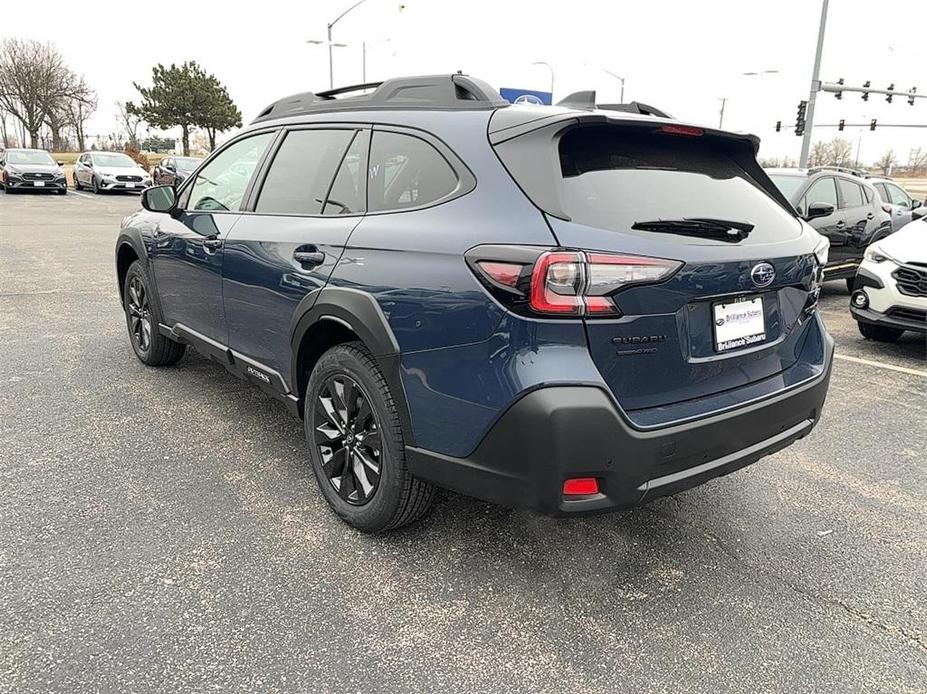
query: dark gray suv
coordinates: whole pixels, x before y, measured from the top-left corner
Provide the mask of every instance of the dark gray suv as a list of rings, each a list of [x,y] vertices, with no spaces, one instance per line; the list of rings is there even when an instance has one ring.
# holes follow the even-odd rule
[[[810,169],[768,169],[767,174],[795,208],[799,215],[830,241],[829,263],[824,267],[824,279],[846,279],[848,289],[852,290],[853,280],[866,248],[872,243],[893,232],[890,215],[883,209],[881,199],[872,186],[856,172],[838,167],[819,167]]]

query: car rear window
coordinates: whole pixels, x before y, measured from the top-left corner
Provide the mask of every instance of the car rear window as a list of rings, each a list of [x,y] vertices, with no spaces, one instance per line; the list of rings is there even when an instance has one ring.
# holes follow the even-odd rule
[[[749,238],[753,242],[773,241],[797,235],[801,230],[792,216],[766,193],[728,154],[709,139],[648,133],[612,127],[586,126],[569,131],[560,138],[559,147],[563,209],[574,222],[611,230],[630,231],[635,223],[652,220],[675,220],[689,218],[710,218],[744,222],[755,226]]]

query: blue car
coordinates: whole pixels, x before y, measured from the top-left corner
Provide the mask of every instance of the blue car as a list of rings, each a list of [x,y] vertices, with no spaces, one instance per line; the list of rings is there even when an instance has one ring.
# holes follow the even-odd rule
[[[153,367],[175,364],[189,345],[280,401],[304,422],[308,456],[324,497],[338,516],[363,532],[381,532],[413,521],[430,509],[438,486],[493,502],[562,517],[638,505],[737,470],[806,436],[820,419],[830,377],[833,344],[816,309],[828,244],[795,211],[756,162],[757,138],[681,123],[642,103],[598,108],[592,92],[579,92],[553,107],[509,105],[484,81],[459,74],[406,78],[281,99],[216,152],[178,189],[163,185],[144,190],[141,210],[126,219],[116,244],[116,268],[131,344],[140,361]]]

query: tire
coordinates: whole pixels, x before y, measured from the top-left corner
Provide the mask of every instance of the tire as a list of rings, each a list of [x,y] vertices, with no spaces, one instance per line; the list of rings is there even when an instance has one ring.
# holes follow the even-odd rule
[[[858,322],[858,328],[863,337],[877,341],[882,342],[894,343],[900,338],[904,330],[861,322]]]
[[[161,318],[158,306],[149,300],[151,293],[150,288],[151,284],[146,271],[140,261],[136,260],[132,263],[127,272],[123,289],[123,299],[127,327],[133,350],[140,361],[149,366],[169,366],[178,362],[185,353],[186,346],[170,339],[160,333],[158,329]]]
[[[56,192],[60,195],[66,195],[68,191],[66,187],[64,188],[59,190]]]
[[[310,374],[306,391],[304,425],[311,463],[322,494],[334,512],[347,524],[365,533],[377,533],[394,529],[417,520],[429,510],[435,497],[435,487],[412,476],[406,466],[402,431],[396,406],[387,383],[374,359],[361,342],[352,342],[335,346],[323,354]],[[350,464],[350,475],[344,473]]]
[[[101,192],[95,176],[93,176],[92,179],[92,190],[95,195],[99,195]]]
[[[83,190],[79,180],[76,175],[77,174],[73,174],[74,184],[74,186],[75,190],[79,191]]]
[[[853,292],[854,288],[855,281],[855,277],[848,277],[850,278],[846,278],[846,285],[848,292]]]

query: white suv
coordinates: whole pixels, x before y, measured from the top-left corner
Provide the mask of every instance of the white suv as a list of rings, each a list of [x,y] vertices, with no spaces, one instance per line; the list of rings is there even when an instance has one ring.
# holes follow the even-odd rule
[[[927,219],[920,219],[910,223],[897,232],[869,246],[858,269],[850,302],[850,309],[863,337],[893,343],[907,330],[927,334]]]

